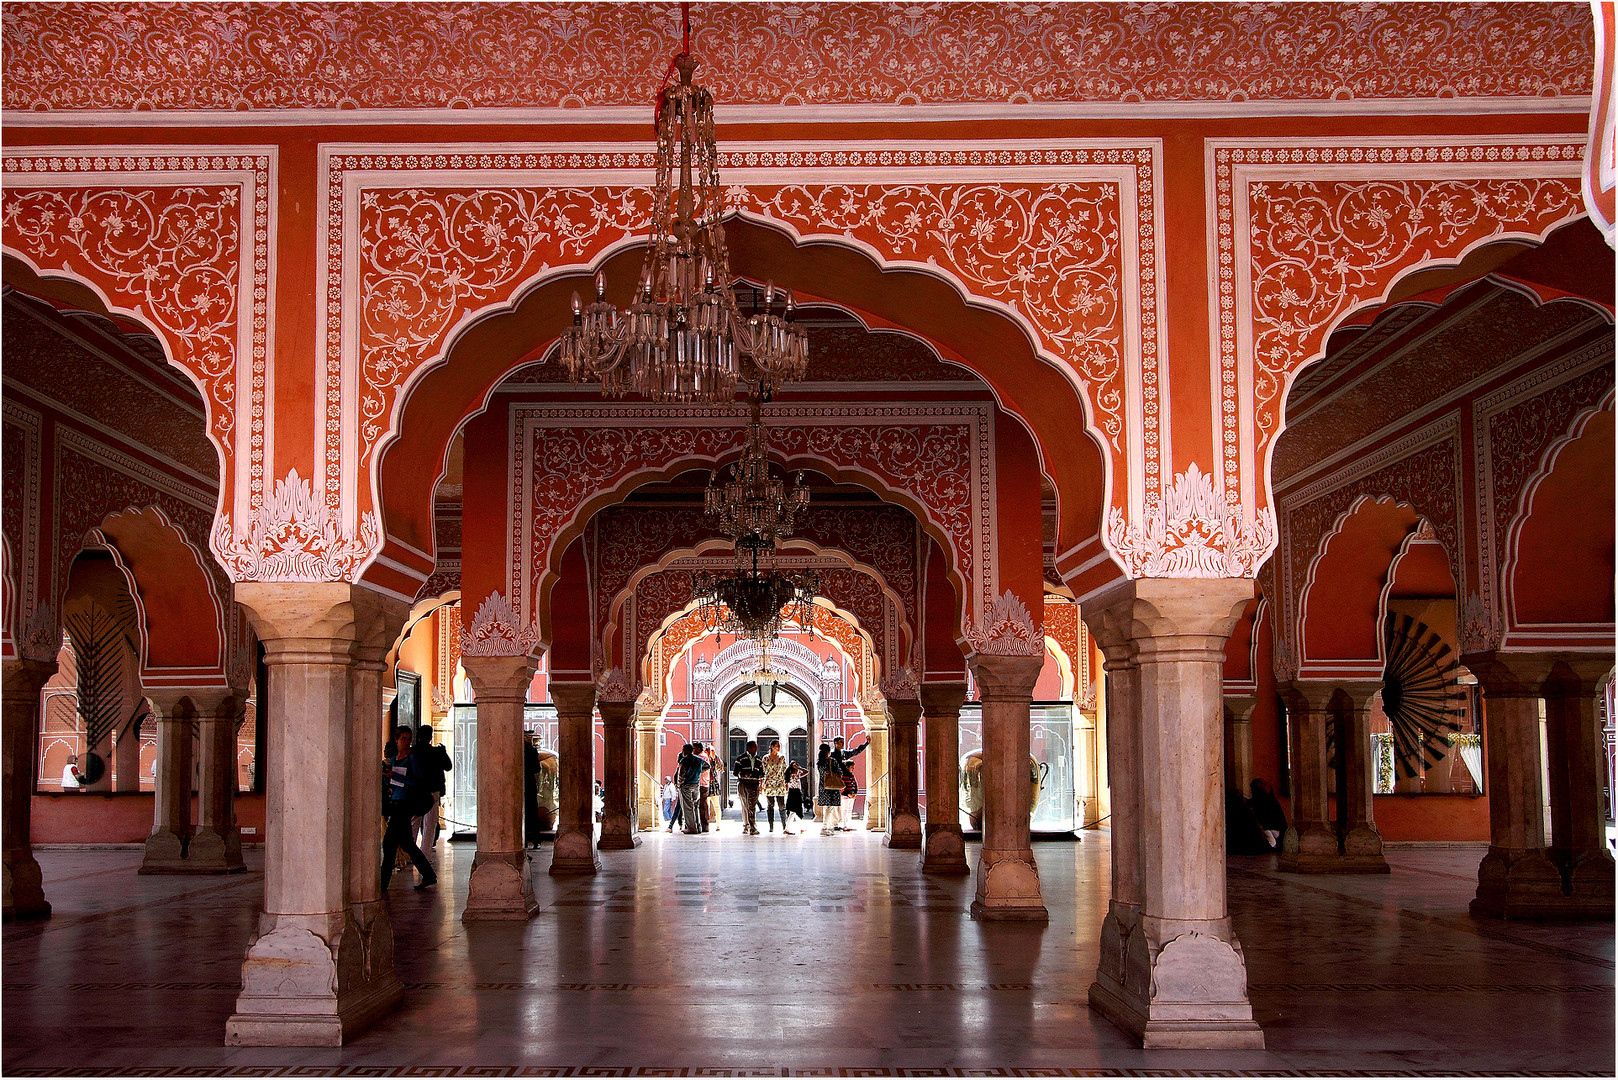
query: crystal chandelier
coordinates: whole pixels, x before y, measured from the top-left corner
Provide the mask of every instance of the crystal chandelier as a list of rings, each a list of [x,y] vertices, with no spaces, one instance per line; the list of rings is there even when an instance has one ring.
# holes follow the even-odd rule
[[[784,680],[784,675],[770,666],[769,645],[770,638],[760,642],[759,666],[755,671],[748,673],[746,679],[757,687],[761,710],[767,714],[772,713],[776,703],[777,684]]]
[[[812,605],[819,588],[819,575],[815,571],[785,572],[774,566],[774,544],[755,537],[736,542],[736,569],[719,575],[700,570],[694,579],[698,616],[712,631],[757,639],[762,649],[789,621],[813,629]]]
[[[755,394],[752,399],[746,446],[742,458],[730,467],[729,478],[722,486],[714,473],[704,495],[705,511],[717,530],[739,543],[749,538],[767,542],[772,549],[778,540],[791,536],[797,516],[809,503],[810,494],[800,471],[789,494],[784,480],[773,477],[766,452],[761,413],[763,394]]]
[[[605,298],[605,274],[595,275],[596,300],[585,306],[576,291],[572,298],[573,324],[561,335],[560,361],[574,383],[598,380],[609,398],[635,392],[658,401],[730,403],[743,376],[738,363],[745,358],[755,370],[747,374],[766,387],[804,376],[809,345],[805,331],[794,325],[794,302],[789,290],[781,292],[782,312],[775,314],[777,291],[766,283],[763,308],[744,317],[734,296],[723,225],[724,203],[718,176],[712,94],[690,80],[698,62],[689,53],[689,14],[682,49],[672,62],[680,81],[661,90],[656,109],[656,178],[646,256],[634,301],[622,312]]]

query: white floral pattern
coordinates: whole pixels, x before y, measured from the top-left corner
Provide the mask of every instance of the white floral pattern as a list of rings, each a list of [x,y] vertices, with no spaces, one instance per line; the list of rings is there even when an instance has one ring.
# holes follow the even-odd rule
[[[228,510],[217,517],[211,538],[211,548],[235,581],[285,582],[294,581],[357,581],[361,566],[381,542],[375,514],[369,511],[362,517],[357,535],[342,531],[337,514],[313,494],[311,481],[301,478],[294,467],[285,479],[276,482],[273,493],[266,498],[240,533],[234,526]]]
[[[497,591],[485,598],[472,621],[461,633],[461,652],[463,656],[478,657],[490,657],[525,656],[532,652],[539,643],[538,631],[520,617],[504,593]]]
[[[1108,511],[1108,542],[1131,578],[1231,578],[1252,577],[1277,540],[1274,510],[1265,506],[1254,519],[1244,521],[1240,509],[1218,498],[1211,478],[1193,462],[1185,473],[1181,473],[1156,505],[1149,505],[1140,524],[1131,526],[1117,507]]]

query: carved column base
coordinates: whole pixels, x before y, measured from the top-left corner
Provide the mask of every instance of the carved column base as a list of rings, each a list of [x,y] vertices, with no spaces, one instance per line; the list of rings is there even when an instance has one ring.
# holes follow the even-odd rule
[[[171,830],[164,828],[153,832],[146,841],[142,864],[137,873],[144,875],[151,874],[182,874],[193,873],[187,862],[186,851],[189,838],[183,838]]]
[[[919,815],[894,809],[890,815],[888,833],[884,841],[885,847],[908,850],[919,850],[922,845],[922,827]]]
[[[598,850],[631,850],[640,846],[642,840],[636,834],[635,821],[626,814],[617,814],[609,812],[603,815],[599,840],[597,844]]]
[[[52,907],[43,895],[41,870],[31,850],[25,848],[14,852],[9,850],[5,852],[3,875],[3,918],[14,919],[49,917]]]
[[[1219,936],[1216,928],[1159,931],[1176,934],[1160,945],[1144,925],[1126,926],[1126,912],[1113,910],[1104,925],[1102,965],[1089,992],[1089,1004],[1123,1031],[1140,1040],[1143,1049],[1264,1049],[1264,1034],[1253,1017],[1244,963],[1239,944]],[[1109,931],[1114,939],[1123,937],[1121,955],[1107,956]],[[1110,969],[1121,957],[1123,970],[1122,980]]]
[[[1306,824],[1300,827],[1290,825],[1283,837],[1277,868],[1284,872],[1304,874],[1334,874],[1389,873],[1390,869],[1383,854],[1381,837],[1373,828],[1353,830],[1348,837],[1349,854],[1340,849],[1336,835],[1324,826]]]
[[[502,853],[478,853],[475,857],[469,884],[468,897],[462,917],[463,921],[524,921],[537,913],[537,903],[533,891],[527,851]]]
[[[980,921],[1048,922],[1049,916],[1041,895],[1037,866],[1029,859],[1014,853],[997,856],[986,851],[979,860],[977,896],[970,908],[971,917]]]
[[[337,1046],[393,1008],[402,995],[402,986],[392,966],[392,927],[380,904],[370,911],[351,911],[346,918],[323,915],[264,915],[263,922],[268,929],[250,945],[243,967],[243,987],[226,1028],[226,1046]]]
[[[568,830],[558,832],[553,842],[553,859],[548,872],[553,875],[592,875],[598,873],[601,865],[589,831]]]
[[[926,824],[924,828],[924,837],[921,858],[921,869],[926,874],[963,876],[971,872],[965,853],[965,843],[960,825]]]
[[[1479,866],[1478,892],[1468,908],[1473,916],[1512,919],[1548,920],[1611,919],[1614,911],[1612,858],[1599,850],[1572,867],[1574,892],[1570,895],[1563,871],[1544,849],[1511,850],[1491,847]]]

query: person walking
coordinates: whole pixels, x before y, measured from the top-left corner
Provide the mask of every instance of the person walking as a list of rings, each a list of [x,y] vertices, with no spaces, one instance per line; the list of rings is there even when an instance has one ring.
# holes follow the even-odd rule
[[[669,832],[673,832],[673,824],[675,813],[675,808],[678,804],[679,798],[678,789],[670,776],[666,775],[660,790],[662,814]]]
[[[783,814],[783,829],[786,830],[789,815],[796,814],[801,825],[798,833],[787,833],[791,835],[801,835],[807,828],[807,823],[814,817],[802,779],[808,770],[796,763],[791,763],[788,767],[786,776],[787,792]]]
[[[817,802],[824,812],[821,836],[831,836],[838,828],[841,821],[844,780],[840,763],[833,758],[830,744],[822,743],[819,748],[817,767],[819,774],[819,790]]]
[[[760,835],[755,824],[761,785],[765,777],[765,760],[757,754],[758,743],[750,740],[746,743],[744,752],[732,762],[732,768],[737,779],[738,795],[741,805],[744,835],[753,836]]]
[[[1281,839],[1287,828],[1286,816],[1270,785],[1264,779],[1254,778],[1250,784],[1252,812],[1271,851],[1279,850]]]
[[[413,815],[427,808],[429,791],[425,776],[411,753],[411,732],[406,728],[401,728],[395,740],[396,750],[387,763],[389,802],[388,823],[384,838],[381,872],[381,884],[384,892],[390,883],[396,853],[401,849],[407,854],[422,877],[416,889],[425,889],[436,885],[437,876],[432,866],[415,842],[412,826]]]
[[[773,834],[776,813],[779,808],[784,835],[791,835],[787,819],[786,801],[788,794],[788,760],[780,753],[780,744],[777,740],[771,742],[769,753],[763,760],[763,774],[762,793],[767,805],[767,814],[770,830]]]
[[[683,748],[679,769],[681,797],[681,812],[683,819],[683,829],[686,834],[698,834],[703,832],[701,802],[702,779],[706,770],[706,763],[697,751],[697,745],[688,745]]]
[[[423,813],[412,818],[412,832],[423,852],[435,850],[440,830],[440,807],[442,798],[447,794],[446,774],[454,768],[445,746],[432,743],[434,731],[430,724],[422,724],[418,728],[412,744],[412,758],[420,758],[419,765],[430,793],[430,802]]]

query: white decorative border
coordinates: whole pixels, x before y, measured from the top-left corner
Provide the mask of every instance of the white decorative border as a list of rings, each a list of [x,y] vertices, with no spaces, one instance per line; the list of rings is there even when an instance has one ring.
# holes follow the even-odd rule
[[[1159,461],[1171,459],[1168,400],[1168,360],[1162,238],[1162,139],[986,139],[969,142],[911,140],[783,143],[725,142],[718,160],[726,187],[774,187],[801,183],[917,184],[999,182],[1108,183],[1119,185],[1121,362],[1128,506],[1139,507],[1158,482]],[[398,151],[379,151],[375,144],[322,143],[317,150],[320,191],[315,237],[322,264],[315,297],[317,326],[324,340],[317,380],[324,389],[325,423],[316,425],[317,490],[333,508],[341,507],[344,535],[356,533],[362,511],[358,484],[362,453],[354,421],[359,385],[359,222],[363,193],[371,188],[482,189],[652,185],[654,156],[641,142],[519,143],[417,143]],[[946,280],[969,304],[1002,314],[1021,328],[1041,359],[1066,378],[1084,404],[1085,424],[1091,428],[1089,389],[1075,369],[1047,348],[1038,329],[1007,302],[980,296],[939,265],[889,259],[863,242],[842,234],[836,240],[861,251],[887,269],[912,269]],[[403,409],[417,381],[443,361],[444,353],[418,367],[397,389],[385,432],[371,452],[369,505],[381,507],[380,474],[374,459],[396,435]],[[584,272],[620,248],[642,243],[640,234],[606,244],[586,263],[547,267],[511,291],[514,298],[526,294],[540,280]],[[446,335],[446,353],[462,331],[513,301],[466,313]],[[1104,452],[1105,490],[1112,493],[1118,462]],[[327,445],[327,431],[340,432],[337,453]],[[1129,156],[1149,155],[1150,164],[1136,164]],[[1128,468],[1127,461],[1143,462],[1142,470]]]
[[[688,405],[606,404],[586,406],[552,403],[513,403],[509,413],[509,443],[514,450],[508,486],[508,512],[512,525],[505,576],[520,611],[533,611],[539,583],[526,580],[527,553],[533,549],[533,435],[538,430],[548,428],[690,428],[733,427],[740,435],[747,421],[734,410]],[[987,402],[928,402],[896,407],[777,404],[766,407],[766,422],[782,427],[833,427],[906,425],[965,426],[970,429],[972,465],[968,480],[971,493],[971,565],[968,569],[974,586],[972,612],[979,613],[992,603],[998,583],[998,554],[993,406]],[[884,489],[891,486],[887,479],[860,468]],[[564,530],[578,524],[579,505],[563,525]],[[940,522],[928,516],[935,530],[950,535]],[[625,477],[619,484],[630,482],[636,474]]]
[[[1204,139],[1208,259],[1218,285],[1209,295],[1210,329],[1217,337],[1212,370],[1213,385],[1221,389],[1213,400],[1213,429],[1221,433],[1224,467],[1215,470],[1215,485],[1221,497],[1251,513],[1260,499],[1274,505],[1270,471],[1275,446],[1286,426],[1285,399],[1292,382],[1310,365],[1306,362],[1293,369],[1279,396],[1277,426],[1263,462],[1255,461],[1253,339],[1249,186],[1256,181],[1331,182],[1398,179],[1421,180],[1543,178],[1578,178],[1582,167],[1583,139],[1572,135],[1506,135],[1489,137],[1417,136],[1348,139],[1326,138]],[[1399,279],[1426,265],[1455,265],[1467,252],[1459,252],[1401,270]],[[1525,234],[1499,232],[1479,243],[1511,239]],[[1362,303],[1340,313],[1338,324],[1363,307]]]
[[[38,548],[41,498],[42,440],[43,415],[6,396],[0,403],[0,421],[22,428],[26,446],[24,462],[5,462],[7,471],[24,471],[23,535],[17,539],[20,546],[6,568],[8,575],[15,573],[15,590],[11,609],[5,613],[5,631],[10,644],[20,652],[24,645],[25,627],[39,605],[54,603],[52,598],[40,598],[38,591]]]
[[[278,147],[255,145],[134,146],[102,145],[73,147],[7,149],[0,153],[4,187],[36,189],[150,187],[235,184],[240,188],[240,205],[236,310],[238,317],[233,400],[237,403],[233,433],[238,445],[226,448],[237,479],[232,506],[223,505],[224,491],[232,484],[221,463],[219,512],[245,518],[260,504],[265,492],[266,463],[274,458],[274,348],[278,172]],[[93,290],[110,311],[127,315],[151,327],[162,338],[166,332],[142,311],[114,305],[96,283],[75,274],[73,278]],[[243,440],[241,402],[247,401],[247,437]],[[26,256],[7,247],[6,251],[39,271]],[[212,418],[208,417],[207,434],[213,439]],[[204,407],[209,409],[210,395],[204,392]],[[58,276],[60,271],[41,271],[46,276]],[[164,350],[172,358],[172,342]],[[174,365],[192,379],[193,373]],[[244,370],[243,357],[252,359]]]

